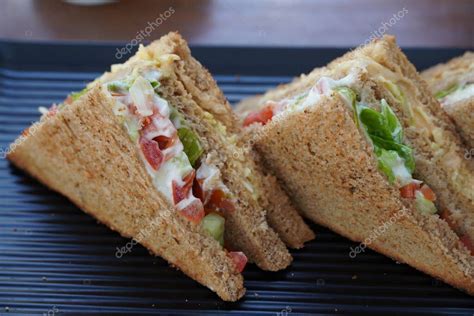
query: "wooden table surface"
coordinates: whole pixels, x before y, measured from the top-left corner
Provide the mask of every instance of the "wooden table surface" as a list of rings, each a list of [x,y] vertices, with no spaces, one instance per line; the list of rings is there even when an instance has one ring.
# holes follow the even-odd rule
[[[140,35],[147,40],[152,40],[172,30],[179,30],[191,44],[267,46],[354,46],[362,43],[379,31],[396,35],[401,46],[436,47],[472,47],[474,42],[474,0],[361,0],[357,1],[343,0],[297,0],[293,1],[221,0],[186,1],[148,0],[120,0],[112,4],[97,6],[82,6],[72,5],[59,0],[0,0],[0,38],[24,40],[78,40],[87,41],[106,40],[128,42]]]

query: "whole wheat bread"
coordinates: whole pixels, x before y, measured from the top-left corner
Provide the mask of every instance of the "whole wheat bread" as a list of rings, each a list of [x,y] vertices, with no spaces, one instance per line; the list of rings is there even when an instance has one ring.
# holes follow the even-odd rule
[[[66,107],[57,114],[42,121],[23,141],[18,144],[8,156],[9,160],[54,190],[66,196],[80,208],[123,236],[135,238],[155,255],[159,255],[186,274],[217,293],[224,300],[235,301],[244,294],[243,279],[236,269],[232,261],[217,242],[176,212],[155,188],[138,155],[136,148],[112,111],[113,101],[99,87],[94,89],[74,103]]]

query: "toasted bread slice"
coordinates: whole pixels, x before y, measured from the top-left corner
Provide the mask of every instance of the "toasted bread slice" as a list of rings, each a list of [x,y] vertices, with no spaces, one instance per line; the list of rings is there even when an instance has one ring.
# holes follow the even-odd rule
[[[129,63],[134,63],[146,60],[159,60],[168,55],[174,55],[180,58],[173,62],[173,66],[170,70],[175,76],[174,81],[179,82],[183,87],[179,90],[185,90],[188,98],[216,120],[218,125],[223,125],[216,132],[224,133],[231,138],[238,133],[241,129],[236,116],[231,107],[209,72],[195,59],[191,55],[190,50],[185,40],[177,33],[171,33],[146,47],[141,49],[135,56],[130,59]],[[227,149],[229,159],[240,159],[247,168],[234,166],[234,182],[242,174],[251,174],[253,185],[259,193],[258,198],[260,206],[266,210],[266,217],[269,224],[289,248],[302,248],[305,242],[314,239],[314,234],[301,217],[273,175],[268,170],[263,170],[261,166],[252,161],[259,158],[248,152],[249,147],[245,144],[236,144],[237,147]],[[125,67],[129,66],[125,63]]]
[[[473,156],[469,151],[474,149],[474,93],[472,92],[468,95],[464,95],[468,86],[471,91],[474,88],[469,86],[474,84],[474,52],[467,52],[462,56],[457,57],[444,64],[438,64],[420,73],[426,81],[431,91],[439,100],[444,110],[454,122],[458,131],[468,146],[468,152],[467,156]]]
[[[243,279],[236,269],[232,261],[218,243],[199,228],[180,215],[155,188],[137,152],[136,148],[112,111],[114,100],[97,86],[74,103],[69,105],[52,117],[48,117],[30,129],[29,135],[16,144],[8,156],[9,160],[54,190],[66,196],[80,208],[123,236],[134,238],[156,255],[160,256],[192,278],[216,292],[223,300],[234,301],[244,295]]]
[[[361,248],[367,246],[398,261],[403,262],[468,292],[474,295],[474,259],[447,224],[436,215],[428,216],[422,215],[411,205],[402,200],[399,193],[378,170],[373,150],[354,122],[352,113],[338,96],[325,97],[319,102],[301,112],[290,113],[280,120],[268,122],[262,137],[256,140],[256,147],[268,164],[284,182],[294,198],[307,217],[355,241],[362,242]]]

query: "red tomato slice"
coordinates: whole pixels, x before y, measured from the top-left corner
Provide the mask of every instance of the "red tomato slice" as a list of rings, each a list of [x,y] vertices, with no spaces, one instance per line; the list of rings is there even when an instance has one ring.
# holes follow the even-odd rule
[[[58,110],[58,108],[56,104],[53,104],[49,109],[47,115],[49,117],[55,116],[57,114]]]
[[[440,217],[441,218],[447,222],[449,226],[452,230],[457,231],[457,226],[454,221],[450,218],[450,214],[451,214],[449,210],[446,209],[441,212]]]
[[[192,170],[183,180],[184,183],[183,186],[179,186],[174,180],[172,183],[173,197],[175,205],[186,198],[188,196],[191,189],[193,185],[193,181],[195,176],[195,170]]]
[[[212,191],[212,192],[208,202],[207,202],[205,206],[208,211],[217,210],[223,212],[231,212],[235,211],[235,207],[232,202],[228,199],[226,195],[223,191],[219,189],[216,189]]]
[[[257,112],[252,112],[248,114],[244,120],[243,125],[243,126],[247,126],[251,125],[251,124],[256,122],[260,122],[259,113]]]
[[[73,103],[73,100],[71,95],[68,95],[68,96],[64,101],[63,103],[68,105],[69,104]]]
[[[201,200],[201,202],[203,202],[204,204],[205,200],[204,193],[202,189],[202,184],[203,180],[202,179],[198,180],[199,179],[195,178],[193,184],[193,192],[194,196]]]
[[[256,112],[252,112],[248,114],[246,118],[244,120],[243,125],[246,126],[250,125],[254,123],[260,123],[264,125],[273,118],[273,111],[272,106],[268,105]]]
[[[236,266],[236,268],[239,273],[243,271],[246,265],[248,260],[246,256],[243,252],[237,251],[230,251],[232,252],[228,252],[228,256],[232,259]]]
[[[29,134],[30,127],[26,128],[24,131],[23,129],[22,136],[27,137]]]
[[[146,159],[150,165],[154,170],[158,170],[162,163],[164,159],[163,155],[158,145],[158,143],[152,140],[149,140],[143,137],[140,137],[139,143],[142,151]]]
[[[205,215],[204,209],[201,201],[197,199],[196,199],[183,209],[178,211],[181,213],[181,214],[191,221],[195,223],[199,223],[203,218]]]
[[[420,187],[418,183],[414,182],[412,182],[400,188],[400,193],[403,198],[415,198],[415,192],[417,189],[418,191]]]
[[[225,199],[221,201],[219,208],[224,212],[231,212],[235,211],[235,205],[229,199]]]
[[[214,206],[215,208],[219,208],[219,204],[220,204],[222,200],[226,198],[225,194],[222,190],[218,189],[216,189],[211,192],[211,194],[208,204],[210,206]]]
[[[128,106],[130,113],[135,114],[133,115],[138,115],[137,108],[135,104],[129,104]]]
[[[436,200],[436,196],[435,194],[429,186],[425,184],[424,183],[421,187],[420,191],[421,191],[426,199],[430,201],[434,201]]]
[[[466,235],[460,237],[461,242],[465,245],[470,252],[471,255],[474,256],[474,244],[472,240]]]
[[[172,146],[176,138],[174,137],[169,137],[162,135],[161,135],[154,138],[152,139],[158,143],[160,150],[164,150]]]
[[[156,130],[156,129],[155,125],[151,124],[152,122],[152,121],[151,117],[147,116],[142,119],[142,132],[145,133],[147,128],[152,130]]]

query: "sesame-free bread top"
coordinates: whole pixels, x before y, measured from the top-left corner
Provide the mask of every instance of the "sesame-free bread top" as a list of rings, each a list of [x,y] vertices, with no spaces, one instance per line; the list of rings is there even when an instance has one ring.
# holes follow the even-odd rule
[[[388,182],[385,176],[378,171],[377,162],[371,146],[354,123],[352,113],[344,102],[336,95],[324,97],[316,104],[301,111],[286,113],[276,121],[271,121],[261,128],[265,130],[256,140],[256,148],[267,164],[284,183],[298,205],[307,217],[355,241],[362,242],[361,248],[367,246],[396,260],[410,265],[469,293],[474,295],[474,259],[445,221],[441,220],[437,215],[426,216],[421,214],[409,203],[401,199],[399,191]]]
[[[134,145],[112,112],[113,101],[99,88],[95,88],[74,103],[69,105],[54,116],[43,120],[8,156],[9,160],[54,190],[66,196],[80,208],[123,236],[134,238],[156,255],[160,256],[192,278],[213,290],[224,300],[234,301],[244,295],[243,278],[236,270],[232,261],[217,242],[176,212],[155,188],[141,161]]]

